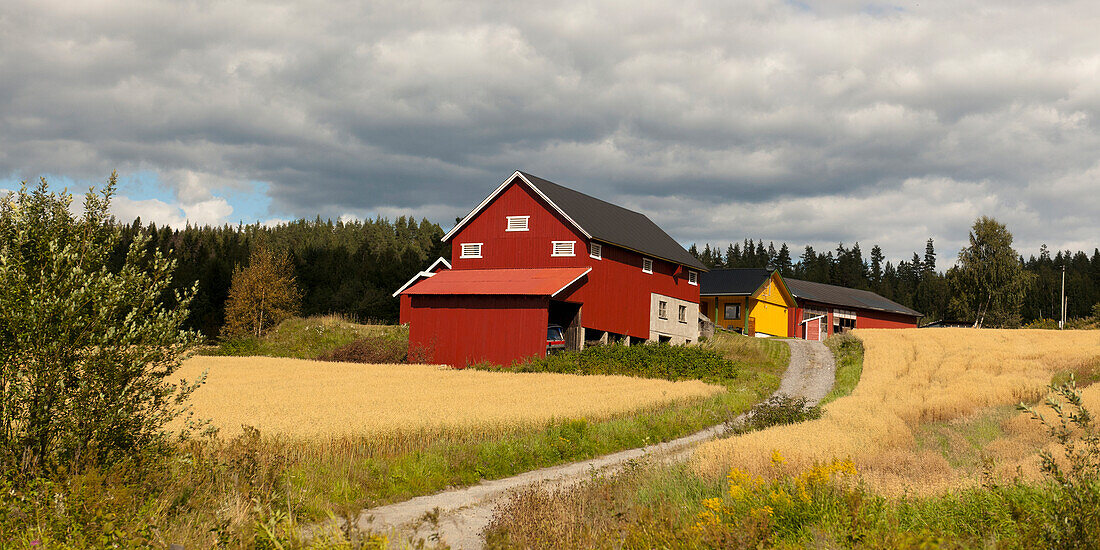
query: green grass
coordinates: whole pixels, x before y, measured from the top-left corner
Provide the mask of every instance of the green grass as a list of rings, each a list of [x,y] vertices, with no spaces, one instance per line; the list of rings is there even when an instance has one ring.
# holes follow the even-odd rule
[[[318,316],[314,317],[287,319],[262,337],[246,336],[223,340],[216,345],[199,351],[200,355],[245,356],[262,356],[312,359],[346,345],[360,338],[378,336],[408,340],[408,328],[401,325],[366,325],[354,323],[337,316]]]
[[[864,350],[862,340],[850,334],[841,334],[830,337],[824,342],[833,354],[836,365],[836,370],[834,386],[819,405],[824,405],[844,396],[850,395],[857,385],[862,373]]]
[[[946,422],[934,422],[921,425],[915,433],[917,451],[932,450],[938,452],[944,457],[952,468],[972,472],[980,472],[985,465],[984,453],[983,449],[990,443],[1004,434],[1002,427],[1003,422],[1018,413],[1014,404],[981,410],[979,414]]]
[[[497,479],[543,467],[572,462],[674,439],[735,418],[775,391],[786,364],[776,362],[790,358],[765,341],[731,334],[718,336],[705,348],[653,345],[589,351],[587,357],[633,358],[652,367],[640,369],[652,374],[656,370],[675,380],[684,378],[668,371],[668,363],[638,358],[648,355],[663,359],[710,356],[706,361],[732,376],[708,380],[725,385],[728,391],[709,397],[633,412],[602,421],[576,419],[550,423],[539,429],[486,437],[475,435],[436,438],[429,446],[381,457],[322,452],[293,466],[292,471],[301,493],[310,495],[303,511],[314,518],[328,507],[367,507],[398,501],[450,487],[472,485],[484,479]],[[527,362],[526,370],[553,369],[556,373],[578,362],[568,359],[556,362]],[[622,374],[623,365],[597,368],[588,367],[585,372],[602,375],[608,368]],[[341,479],[351,480],[350,486],[337,491],[330,490]],[[693,372],[693,366],[681,361],[674,364]]]

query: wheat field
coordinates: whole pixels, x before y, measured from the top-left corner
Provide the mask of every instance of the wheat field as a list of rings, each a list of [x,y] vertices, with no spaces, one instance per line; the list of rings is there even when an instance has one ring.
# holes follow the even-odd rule
[[[709,396],[726,389],[696,381],[675,382],[619,376],[582,376],[546,373],[519,373],[461,370],[429,365],[391,365],[339,363],[264,357],[190,357],[177,372],[179,377],[192,381],[207,371],[206,383],[193,393],[190,403],[197,419],[210,419],[221,435],[233,436],[247,424],[269,435],[309,438],[326,438],[460,429],[503,430],[543,424],[556,419],[599,419],[634,410],[667,404],[675,401]]]
[[[934,492],[975,483],[976,474],[955,469],[942,453],[917,447],[917,436],[923,424],[963,422],[992,408],[1041,399],[1054,373],[1072,371],[1100,359],[1100,331],[1077,331],[937,329],[908,329],[904,330],[859,330],[854,332],[865,342],[865,356],[861,380],[851,395],[830,403],[821,419],[711,442],[698,448],[692,460],[698,472],[719,476],[735,466],[757,473],[770,472],[772,451],[777,449],[787,460],[786,467],[793,471],[835,458],[853,458],[864,480],[873,488],[887,494]],[[1044,439],[1038,424],[1014,413],[998,427],[1004,433],[982,449],[995,461],[996,473],[1007,476],[1019,471],[1026,475],[1037,475],[1035,451]],[[1085,390],[1086,401],[1100,412],[1100,387]]]

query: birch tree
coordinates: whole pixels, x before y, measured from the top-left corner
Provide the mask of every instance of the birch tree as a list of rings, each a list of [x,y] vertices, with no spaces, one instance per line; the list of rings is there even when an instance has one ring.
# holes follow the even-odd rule
[[[947,274],[952,293],[952,308],[956,315],[974,318],[974,327],[979,328],[985,325],[1006,326],[1018,324],[1020,309],[1024,293],[1033,275],[1024,271],[1018,254],[1012,247],[1013,236],[1004,225],[992,218],[984,216],[975,221],[969,234],[969,245],[960,251],[957,263]]]
[[[300,296],[296,283],[293,268],[286,254],[274,252],[264,244],[258,244],[250,254],[248,267],[237,267],[233,275],[226,307],[226,321],[222,337],[232,337],[246,335],[258,337],[271,328],[297,313],[300,302]]]

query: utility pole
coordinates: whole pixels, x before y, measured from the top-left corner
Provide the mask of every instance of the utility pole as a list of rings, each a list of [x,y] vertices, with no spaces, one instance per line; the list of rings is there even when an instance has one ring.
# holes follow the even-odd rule
[[[1066,316],[1066,309],[1065,286],[1065,265],[1063,265],[1062,272],[1061,301],[1061,314],[1059,322],[1059,329],[1063,329],[1065,324]]]

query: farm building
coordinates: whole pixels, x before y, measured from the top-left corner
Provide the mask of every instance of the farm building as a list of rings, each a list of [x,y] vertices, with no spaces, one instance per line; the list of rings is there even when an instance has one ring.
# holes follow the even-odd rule
[[[852,328],[914,328],[922,314],[872,292],[781,277],[778,272],[764,269],[726,269],[707,272],[700,276],[701,312],[718,326],[760,336],[784,336],[820,340],[832,334]],[[776,321],[782,315],[782,324]]]
[[[791,310],[789,334],[794,337],[815,340],[821,340],[830,335],[852,328],[915,328],[923,314],[879,295],[873,292],[788,278],[784,279],[797,303],[797,307]]]
[[[700,312],[717,326],[753,335],[770,336],[788,336],[788,311],[797,304],[778,272],[762,269],[722,269],[701,274]]]
[[[546,353],[549,325],[563,326],[566,348],[581,349],[586,341],[661,342],[684,343],[698,340],[699,276],[706,268],[646,216],[523,172],[516,171],[443,237],[452,247],[451,261],[440,260],[415,276],[394,294],[401,300],[401,322],[409,325],[410,350],[425,350],[434,362],[462,366],[484,361],[499,364]]]

